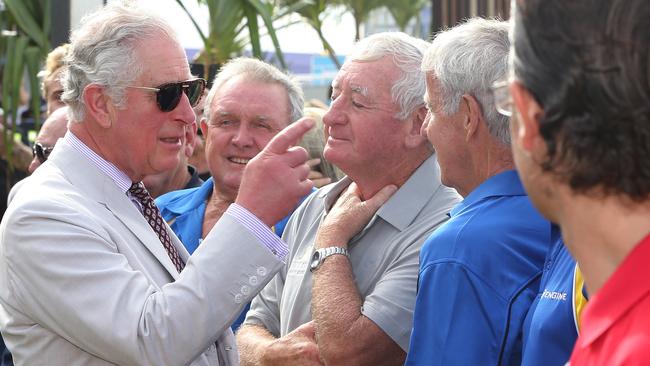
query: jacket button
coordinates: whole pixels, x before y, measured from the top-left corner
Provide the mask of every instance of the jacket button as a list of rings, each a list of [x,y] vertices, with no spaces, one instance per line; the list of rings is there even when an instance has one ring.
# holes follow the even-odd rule
[[[249,279],[249,284],[254,286],[257,285],[258,281],[257,277],[255,276],[250,276]]]
[[[262,266],[257,268],[257,274],[262,277],[266,276],[267,274],[267,269],[264,267]]]
[[[242,304],[243,298],[242,294],[236,294],[234,297],[234,299],[235,303],[240,304],[241,302]]]
[[[243,285],[240,290],[243,295],[248,295],[250,291],[250,287],[246,285]]]

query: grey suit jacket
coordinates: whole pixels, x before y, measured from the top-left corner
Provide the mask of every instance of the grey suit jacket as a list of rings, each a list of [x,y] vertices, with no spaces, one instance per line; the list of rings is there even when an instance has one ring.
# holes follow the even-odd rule
[[[191,258],[173,232],[168,228],[174,244],[187,265],[179,275],[158,238],[135,206],[113,181],[62,139],[49,159],[16,193],[0,225],[0,328],[17,365],[237,365],[238,361],[234,338],[229,326],[243,308],[280,268],[282,263],[234,218],[224,215]]]

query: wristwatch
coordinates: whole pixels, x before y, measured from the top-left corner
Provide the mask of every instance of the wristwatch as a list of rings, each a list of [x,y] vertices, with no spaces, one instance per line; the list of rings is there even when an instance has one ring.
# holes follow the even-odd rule
[[[344,255],[348,258],[350,258],[349,252],[346,248],[340,247],[327,247],[320,249],[316,250],[313,254],[310,263],[310,271],[313,272],[320,267],[320,266],[324,261],[329,256],[337,254]]]

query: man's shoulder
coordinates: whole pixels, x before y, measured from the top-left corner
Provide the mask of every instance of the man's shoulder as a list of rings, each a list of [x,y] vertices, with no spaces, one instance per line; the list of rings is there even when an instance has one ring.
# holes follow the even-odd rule
[[[498,263],[513,256],[524,255],[531,255],[530,260],[541,264],[551,245],[551,224],[536,211],[527,196],[503,196],[499,197],[490,197],[465,207],[462,211],[457,212],[428,238],[422,248],[422,262],[435,262],[445,258],[450,261],[459,261],[467,265],[481,268],[490,263]]]

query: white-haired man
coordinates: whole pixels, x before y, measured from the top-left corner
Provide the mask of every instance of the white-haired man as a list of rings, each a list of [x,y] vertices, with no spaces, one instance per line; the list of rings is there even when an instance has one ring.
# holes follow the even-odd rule
[[[507,22],[475,18],[437,35],[422,64],[427,86],[425,99],[429,112],[422,131],[436,149],[443,184],[455,188],[465,199],[450,212],[450,219],[429,237],[421,250],[418,289],[410,347],[407,361],[408,365],[474,365],[478,364],[521,365],[522,326],[526,313],[537,293],[545,256],[551,242],[551,224],[540,216],[528,198],[516,171],[511,152],[507,117],[500,115],[495,108],[490,85],[506,75],[509,44]]]
[[[165,222],[140,180],[146,175],[158,173],[177,164],[184,128],[196,120],[192,108],[201,96],[205,81],[192,77],[184,51],[167,22],[133,5],[110,5],[89,16],[71,38],[62,98],[71,108],[71,125],[44,166],[31,176],[13,200],[0,225],[0,299],[3,336],[17,364],[40,365],[234,365],[238,363],[234,338],[229,326],[241,309],[282,265],[288,248],[268,227],[287,214],[312,187],[304,149],[290,148],[314,122],[301,120],[279,134],[247,167],[237,198],[191,258]],[[260,182],[274,182],[272,189]],[[241,283],[250,284],[245,291]]]
[[[439,225],[447,219],[447,213],[460,199],[454,190],[441,185],[439,171],[431,146],[419,132],[427,112],[422,100],[426,86],[419,66],[427,43],[401,33],[380,33],[359,42],[333,82],[332,105],[323,119],[329,134],[324,153],[326,159],[341,168],[347,177],[314,193],[297,209],[285,229],[283,237],[290,245],[290,261],[254,301],[238,337],[243,364],[333,364],[374,365],[403,363],[408,345],[417,278],[418,251],[423,240]],[[364,227],[371,215],[342,215],[340,220],[336,219],[352,195],[364,202],[383,189],[396,191]]]

